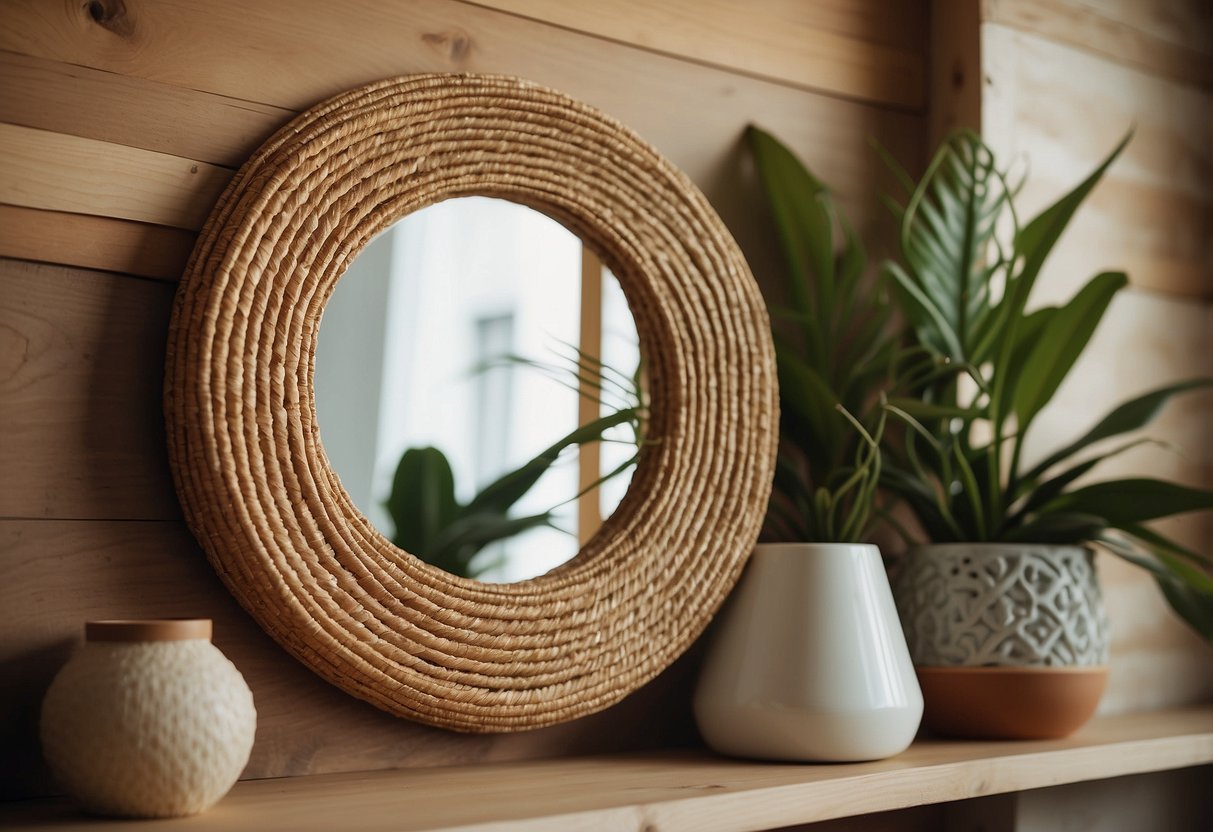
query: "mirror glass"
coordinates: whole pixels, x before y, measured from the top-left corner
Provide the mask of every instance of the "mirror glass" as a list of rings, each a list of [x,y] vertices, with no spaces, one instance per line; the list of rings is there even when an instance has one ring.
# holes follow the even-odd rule
[[[645,401],[636,329],[620,287],[572,233],[542,213],[501,199],[466,197],[434,204],[402,219],[370,243],[343,274],[323,312],[316,353],[314,382],[317,417],[325,454],[352,500],[383,534],[407,550],[451,572],[496,583],[537,577],[572,557],[625,495],[644,432]]]

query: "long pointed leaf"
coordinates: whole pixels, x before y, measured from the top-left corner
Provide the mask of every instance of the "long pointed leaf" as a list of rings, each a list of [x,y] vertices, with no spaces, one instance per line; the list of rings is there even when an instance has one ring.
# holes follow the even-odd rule
[[[628,408],[602,417],[575,429],[519,468],[507,473],[483,489],[466,507],[462,513],[468,515],[489,511],[504,513],[522,497],[554,463],[563,450],[571,446],[601,439],[604,432],[615,426],[630,423],[638,418],[639,413],[636,408]]]
[[[1044,263],[1078,208],[1127,145],[1132,136],[1131,130],[1094,171],[1073,189],[1032,220],[1017,233],[1014,240],[1015,260],[1022,260],[1022,266],[1009,287],[999,311],[1006,321],[1017,321],[1022,314],[1032,289]]]
[[[1213,385],[1213,379],[1200,378],[1183,381],[1156,389],[1129,400],[1117,407],[1077,440],[1045,458],[1027,474],[1027,478],[1037,478],[1050,468],[1069,457],[1102,440],[1141,428],[1149,424],[1169,399],[1179,393]]]
[[[1166,481],[1146,478],[1132,478],[1097,483],[1063,494],[1043,508],[1042,512],[1086,513],[1104,518],[1109,526],[1122,529],[1143,522],[1182,513],[1213,508],[1213,491],[1188,487]]]
[[[1039,412],[1051,399],[1086,346],[1115,294],[1129,283],[1126,274],[1118,272],[1105,272],[1095,277],[1066,304],[1054,310],[1048,319],[1048,326],[1034,334],[1035,344],[1019,374],[1014,388],[1006,388],[1021,430],[1025,430]]]
[[[1072,483],[1092,470],[1098,465],[1105,461],[1143,444],[1154,442],[1154,440],[1142,438],[1124,444],[1112,450],[1081,462],[1042,482],[1034,480],[1020,480],[1017,484],[1017,490],[1010,495],[1017,499],[1027,493],[1028,497],[1024,504],[1008,522],[1013,522],[1026,516],[1039,507],[1045,505],[1059,495]]]
[[[1213,643],[1213,593],[1201,592],[1173,578],[1155,577],[1164,596],[1177,614],[1208,642]]]
[[[464,563],[470,562],[471,557],[486,545],[518,534],[529,529],[547,526],[554,528],[550,511],[535,515],[513,518],[493,512],[480,512],[462,516],[444,529],[434,542],[438,556],[450,557],[456,553],[455,559]]]
[[[824,198],[825,186],[811,174],[787,148],[770,134],[752,125],[746,135],[761,180],[774,216],[782,245],[790,268],[786,285],[790,299],[797,311],[818,320],[824,311],[813,300],[808,281],[812,278],[832,284],[834,263],[833,244],[833,220]],[[825,333],[817,332],[807,347],[812,350],[822,348]]]
[[[1189,561],[1201,570],[1213,569],[1213,558],[1180,545],[1149,528],[1143,526],[1130,524],[1123,531],[1140,541],[1144,545],[1148,546],[1156,555],[1172,557]],[[1213,592],[1213,576],[1205,572],[1204,579],[1211,582],[1206,588]]]
[[[1064,511],[1058,510],[1049,512],[1004,534],[1001,539],[1010,542],[1071,544],[1077,545],[1094,539],[1106,529],[1108,524],[1102,516],[1078,511]]]

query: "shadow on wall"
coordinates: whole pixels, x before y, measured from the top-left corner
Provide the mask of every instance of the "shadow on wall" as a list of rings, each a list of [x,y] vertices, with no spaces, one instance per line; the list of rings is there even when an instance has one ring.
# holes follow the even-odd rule
[[[22,680],[22,691],[6,690],[0,692],[0,712],[5,716],[0,722],[0,800],[13,800],[49,791],[50,773],[40,753],[32,754],[30,749],[40,749],[38,727],[42,695],[73,651],[76,643],[71,638],[58,638],[41,647],[20,653],[0,664],[0,678]],[[36,690],[37,696],[27,695]]]

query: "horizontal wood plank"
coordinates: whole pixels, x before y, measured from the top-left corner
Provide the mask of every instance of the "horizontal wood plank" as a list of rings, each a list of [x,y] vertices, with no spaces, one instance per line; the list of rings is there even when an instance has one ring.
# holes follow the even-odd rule
[[[607,4],[572,4],[559,0],[480,0],[480,5],[638,47],[802,87],[880,104],[921,110],[925,103],[925,3],[830,0],[763,0],[741,4],[727,0],[673,0],[659,4],[640,0],[620,0]]]
[[[357,817],[357,826],[367,832],[446,829],[510,832],[557,830],[738,832],[774,828],[880,811],[1200,765],[1213,762],[1213,708],[1097,719],[1068,740],[1007,743],[926,741],[887,761],[843,765],[791,765],[732,760],[697,751],[671,752],[418,771],[350,774],[238,785],[219,807],[191,821],[130,821],[125,827],[155,832],[195,825],[212,829],[315,830],[341,828]],[[1,816],[58,830],[85,829],[64,805],[14,806]]]
[[[122,85],[153,82],[296,110],[349,87],[387,76],[425,71],[482,71],[518,74],[553,86],[598,107],[637,130],[691,177],[713,202],[760,276],[780,273],[770,222],[756,205],[758,190],[739,141],[745,123],[757,122],[783,139],[836,191],[862,233],[882,237],[875,227],[888,219],[878,200],[892,182],[867,143],[874,138],[912,171],[921,168],[924,118],[775,84],[449,0],[418,0],[408,10],[381,3],[351,13],[311,0],[292,8],[290,26],[281,25],[282,8],[220,0],[203,7],[169,0],[129,8],[135,34],[119,35],[94,21],[83,8],[16,1],[5,10],[11,25],[0,29],[0,47],[39,59],[42,69],[58,60],[124,76]],[[212,194],[189,194],[172,180],[142,175],[107,177],[105,186],[116,193],[107,201],[86,200],[70,188],[36,189],[37,208],[118,216],[159,223],[166,214],[189,218],[179,224],[196,228],[214,200]],[[209,129],[226,146],[247,147],[266,129],[232,109],[216,108]],[[73,130],[91,137],[115,138],[108,114],[86,115]],[[162,119],[165,146],[194,147],[178,133],[194,132],[190,120]],[[61,185],[67,177],[53,166],[46,178]]]
[[[119,218],[194,230],[200,228],[233,173],[228,169],[167,154],[11,124],[0,124],[0,202],[24,207]]]
[[[292,110],[226,97],[58,61],[0,50],[0,121],[137,148],[234,168],[239,166],[267,137],[296,114]]]
[[[987,22],[1014,28],[1097,54],[1110,60],[1185,84],[1213,90],[1213,8],[1203,0],[1171,0],[1165,3],[1144,3],[1139,0],[1104,0],[1094,3],[1077,0],[987,0],[982,5]]]
[[[0,49],[298,111],[341,91],[389,76],[421,72],[480,71],[518,75],[552,86],[602,109],[639,132],[709,193],[727,197],[715,203],[725,212],[737,196],[720,186],[738,178],[738,137],[747,121],[762,123],[803,153],[840,193],[877,214],[876,181],[881,170],[866,145],[875,137],[912,169],[921,165],[921,118],[804,91],[673,58],[453,0],[416,0],[406,6],[368,2],[336,5],[317,0],[291,4],[288,21],[281,6],[218,0],[202,5],[175,0],[128,6],[104,24],[94,21],[82,5],[47,6],[37,0],[12,0],[6,9],[7,26],[0,29]],[[234,129],[225,123],[215,123],[213,130]]]
[[[1213,193],[1209,187],[1209,171],[1213,170],[1213,94],[1176,84],[1071,47],[1003,26],[988,24],[982,26],[982,44],[987,82],[982,110],[983,128],[1001,159],[1029,170],[1029,180],[1019,204],[1028,217],[1070,189],[1114,147],[1118,139],[1134,128],[1130,145],[1080,211],[1057,251],[1052,274],[1067,274],[1070,287],[1099,268],[1131,266],[1130,279],[1142,288],[1206,300],[1213,298]],[[1084,257],[1089,266],[1079,271],[1060,266],[1070,258]]]
[[[644,53],[495,10],[449,0],[414,0],[407,5],[361,2],[335,5],[318,0],[302,0],[291,5],[290,26],[282,26],[281,9],[272,5],[250,6],[237,0],[214,0],[203,7],[180,0],[132,5],[101,3],[108,13],[97,21],[86,7],[73,4],[50,10],[38,0],[10,0],[6,14],[11,23],[0,35],[0,48],[297,110],[341,90],[401,72],[436,71],[499,71],[556,83],[559,72],[578,62],[595,63],[605,54],[630,63]],[[747,18],[716,0],[704,14],[695,3],[671,28],[699,28],[714,15],[732,36],[728,51],[735,56],[759,52],[758,37],[767,48],[793,49],[801,61],[805,50],[788,35],[768,33],[767,29],[793,30],[826,43],[833,59],[852,64],[851,49],[887,50],[891,66],[909,78],[881,78],[865,67],[852,76],[859,84],[918,86],[914,99],[921,101],[923,43],[912,34],[925,25],[921,2],[898,2],[890,12],[871,0],[849,12],[839,0],[824,0],[811,7],[796,2],[760,3]],[[887,37],[868,40],[854,36],[857,27],[878,33],[900,27],[917,46],[890,49]],[[603,79],[633,73],[625,63],[615,63]],[[893,25],[869,22],[880,15],[893,16]],[[590,8],[581,8],[579,16],[605,19]],[[827,77],[839,74],[825,64],[815,67]],[[223,54],[240,54],[241,61],[225,60]],[[685,38],[679,40],[697,52],[703,51]],[[913,20],[913,26],[897,25],[896,20]]]
[[[110,274],[0,259],[0,436],[0,517],[40,517],[154,519],[181,516],[168,471],[161,406],[164,346],[174,285],[121,277]]]
[[[327,684],[282,650],[232,600],[181,522],[127,522],[0,519],[0,581],[5,599],[0,608],[0,714],[0,800],[56,792],[40,762],[36,734],[38,706],[54,674],[81,638],[83,621],[102,618],[209,617],[215,621],[215,644],[235,663],[252,688],[258,715],[257,736],[244,778],[284,777],[327,772],[440,765],[606,752],[682,744],[693,740],[689,703],[693,655],[678,662],[658,678],[607,711],[551,728],[498,736],[457,734],[393,717]]]
[[[195,235],[186,230],[110,218],[0,205],[0,257],[69,265],[176,282],[179,278],[195,242]]]

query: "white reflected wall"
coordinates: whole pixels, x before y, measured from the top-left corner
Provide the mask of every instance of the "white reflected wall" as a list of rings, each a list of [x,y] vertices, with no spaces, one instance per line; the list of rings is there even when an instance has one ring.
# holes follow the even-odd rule
[[[472,197],[439,203],[407,217],[370,243],[342,278],[324,312],[316,358],[315,389],[322,444],[349,495],[379,529],[390,535],[393,523],[383,507],[396,465],[406,448],[431,445],[444,451],[451,463],[461,503],[505,471],[524,463],[577,425],[578,394],[534,370],[520,367],[475,371],[487,356],[511,353],[541,360],[556,360],[554,349],[578,342],[581,242],[556,222],[533,210],[500,200]],[[536,576],[563,562],[577,552],[575,503],[561,508],[556,522],[566,531],[534,529],[481,554],[490,560],[506,554],[501,566],[481,578],[506,582]],[[638,358],[634,325],[616,281],[603,281],[603,359],[630,372]],[[541,512],[577,494],[576,454],[568,454],[516,505],[515,515]],[[599,496],[606,517],[626,492],[627,476],[608,483]],[[607,472],[632,453],[630,447],[605,444],[602,469]]]

